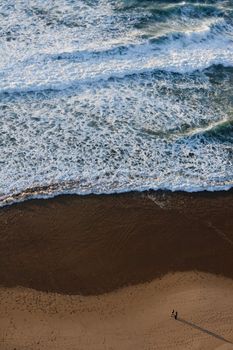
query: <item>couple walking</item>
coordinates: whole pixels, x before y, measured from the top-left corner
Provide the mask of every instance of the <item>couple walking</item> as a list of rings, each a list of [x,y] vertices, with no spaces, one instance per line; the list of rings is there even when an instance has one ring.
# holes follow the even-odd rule
[[[171,317],[174,317],[176,320],[178,316],[178,314],[177,310],[176,313],[174,309],[171,314]]]

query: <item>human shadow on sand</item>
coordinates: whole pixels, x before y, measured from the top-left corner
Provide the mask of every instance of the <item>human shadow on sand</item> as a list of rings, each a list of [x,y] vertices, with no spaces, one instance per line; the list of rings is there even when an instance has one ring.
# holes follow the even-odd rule
[[[230,344],[233,344],[233,342],[232,342],[217,334],[208,330],[197,325],[191,322],[185,320],[181,318],[177,318],[177,321],[181,322],[198,330],[210,335],[211,336],[212,336],[220,340]]]

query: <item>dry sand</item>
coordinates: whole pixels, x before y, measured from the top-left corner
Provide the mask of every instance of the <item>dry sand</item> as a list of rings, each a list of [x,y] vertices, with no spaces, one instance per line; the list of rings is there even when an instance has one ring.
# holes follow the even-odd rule
[[[223,349],[233,349],[233,193],[174,194],[158,192],[115,196],[85,197],[69,196],[43,201],[32,201],[2,209],[0,213],[0,328],[0,350],[34,350],[129,349]],[[179,316],[177,321],[169,317],[173,308],[178,310]]]
[[[128,287],[117,291],[99,296],[67,296],[49,293],[38,292],[33,290],[16,288],[12,289],[2,289],[0,293],[1,307],[0,330],[1,349],[13,349],[24,350],[39,349],[58,350],[89,349],[136,349],[140,350],[161,349],[233,349],[233,305],[232,301],[233,291],[233,281],[225,278],[218,277],[204,273],[187,272],[183,273],[169,274],[164,277],[142,285]],[[173,307],[180,312],[176,321],[169,316]]]

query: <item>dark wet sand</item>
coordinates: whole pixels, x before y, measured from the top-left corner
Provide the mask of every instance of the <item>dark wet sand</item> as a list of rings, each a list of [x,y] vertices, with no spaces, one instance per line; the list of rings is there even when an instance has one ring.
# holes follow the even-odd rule
[[[202,271],[233,278],[233,191],[227,192],[190,194],[163,192],[137,193],[107,196],[63,196],[47,200],[33,200],[0,209],[0,285],[7,287],[23,286],[42,291],[58,292],[64,294],[76,294],[93,295],[111,291],[121,287],[151,280],[162,276],[169,272],[186,271]]]

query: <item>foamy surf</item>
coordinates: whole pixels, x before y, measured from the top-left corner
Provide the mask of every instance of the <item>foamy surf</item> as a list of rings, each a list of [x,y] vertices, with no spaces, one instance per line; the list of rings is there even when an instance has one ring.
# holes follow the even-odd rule
[[[233,26],[232,19],[233,7],[230,2],[213,1],[202,3],[195,1],[176,3],[171,2],[109,1],[63,1],[42,3],[36,0],[29,4],[25,1],[16,4],[4,1],[1,5],[0,50],[0,206],[28,198],[53,196],[62,193],[88,194],[93,193],[115,193],[136,190],[162,189],[192,191],[230,189],[233,179],[232,119],[233,48]]]

